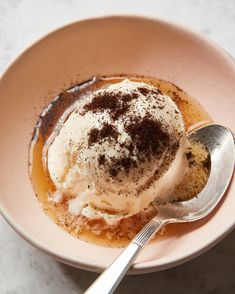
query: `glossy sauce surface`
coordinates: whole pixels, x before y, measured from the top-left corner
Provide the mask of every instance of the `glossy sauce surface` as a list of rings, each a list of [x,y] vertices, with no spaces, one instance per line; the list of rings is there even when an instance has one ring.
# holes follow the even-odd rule
[[[55,98],[49,106],[42,113],[36,126],[30,149],[30,175],[35,192],[45,212],[60,226],[70,233],[77,237],[89,242],[104,246],[121,247],[127,245],[129,240],[125,239],[113,240],[109,240],[102,236],[98,236],[91,232],[75,230],[70,226],[64,202],[60,203],[55,203],[50,200],[50,195],[55,192],[55,188],[49,176],[45,171],[43,157],[43,148],[45,143],[52,132],[56,124],[66,109],[72,108],[73,103],[78,99],[82,99],[82,96],[86,95],[101,88],[121,81],[126,78],[135,81],[141,81],[152,85],[159,89],[165,94],[171,97],[181,111],[187,131],[195,127],[210,123],[211,119],[207,112],[191,97],[175,85],[169,82],[155,78],[141,77],[134,77],[120,76],[118,77],[97,77],[89,81],[76,86],[64,92]],[[173,194],[174,200],[192,198],[200,191],[207,181],[208,174],[208,170],[205,166],[207,154],[203,147],[197,144],[193,144],[188,151],[188,159],[190,163],[190,167],[186,173],[182,182],[175,190]],[[163,234],[158,234],[157,238],[166,238],[182,229],[185,230],[184,225],[170,225]],[[76,95],[68,95],[67,92],[72,93]],[[191,161],[194,157],[194,162]]]

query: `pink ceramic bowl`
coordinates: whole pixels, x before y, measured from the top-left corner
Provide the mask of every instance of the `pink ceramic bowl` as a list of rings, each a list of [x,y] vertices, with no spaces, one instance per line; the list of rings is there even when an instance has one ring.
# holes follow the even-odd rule
[[[83,242],[71,236],[53,223],[42,210],[32,188],[28,173],[28,150],[32,132],[38,116],[51,99],[73,83],[85,81],[95,75],[130,74],[139,74],[158,77],[175,83],[198,100],[217,122],[233,128],[235,124],[235,63],[223,50],[210,41],[188,30],[177,25],[158,20],[139,17],[115,16],[82,21],[69,25],[50,34],[25,51],[7,70],[0,81],[0,116],[1,120],[0,135],[1,140],[0,149],[0,205],[2,215],[19,234],[33,245],[62,262],[91,271],[102,271],[120,253],[121,249],[107,248]],[[182,225],[164,238],[153,241],[148,245],[135,262],[132,273],[142,273],[160,270],[171,267],[188,260],[205,251],[217,242],[234,227],[235,219],[235,184],[233,180],[222,204],[210,218],[194,224]]]

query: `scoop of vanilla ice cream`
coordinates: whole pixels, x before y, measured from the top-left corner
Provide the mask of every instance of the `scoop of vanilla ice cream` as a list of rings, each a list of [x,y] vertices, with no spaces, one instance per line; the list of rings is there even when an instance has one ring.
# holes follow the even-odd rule
[[[131,215],[148,208],[151,202],[157,198],[167,197],[175,185],[181,180],[185,167],[184,153],[185,149],[185,127],[180,111],[170,97],[164,95],[154,87],[142,82],[134,82],[127,79],[99,90],[79,100],[74,109],[57,130],[47,151],[47,168],[51,178],[58,191],[71,196],[69,204],[69,211],[74,214],[83,214],[90,218],[94,215],[94,211],[107,212],[122,215]]]

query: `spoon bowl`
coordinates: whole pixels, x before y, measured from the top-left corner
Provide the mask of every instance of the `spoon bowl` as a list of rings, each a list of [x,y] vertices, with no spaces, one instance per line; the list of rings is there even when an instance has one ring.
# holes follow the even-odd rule
[[[131,242],[128,246],[111,265],[92,285],[86,292],[90,294],[101,293],[112,293],[116,288],[140,252],[152,237],[161,229],[166,225],[170,223],[183,223],[196,221],[202,219],[212,212],[222,198],[229,184],[233,174],[235,161],[235,148],[233,136],[229,129],[217,124],[211,124],[195,131],[188,136],[188,140],[193,141],[198,141],[205,146],[209,153],[211,166],[208,180],[205,187],[197,196],[190,200],[164,204],[153,203],[159,213],[148,223],[144,227]]]
[[[158,213],[158,217],[169,218],[175,222],[189,222],[198,220],[205,217],[212,211],[222,198],[230,182],[233,173],[235,162],[235,148],[233,136],[229,129],[217,124],[212,124],[199,129],[188,136],[188,140],[198,140],[206,147],[209,152],[210,158],[210,174],[206,185],[202,191],[194,198],[190,200],[180,202],[168,203],[164,205],[156,205]]]

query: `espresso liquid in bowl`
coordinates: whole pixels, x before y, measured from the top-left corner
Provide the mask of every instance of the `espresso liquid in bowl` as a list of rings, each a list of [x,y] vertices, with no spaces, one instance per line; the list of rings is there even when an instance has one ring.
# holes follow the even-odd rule
[[[45,212],[61,227],[75,236],[84,240],[101,245],[117,247],[124,246],[130,241],[126,238],[116,239],[108,239],[101,235],[97,235],[89,231],[79,230],[73,222],[68,213],[66,199],[64,199],[60,202],[51,201],[51,196],[56,190],[45,167],[45,155],[43,152],[46,143],[57,123],[64,116],[68,116],[71,112],[76,101],[86,95],[106,86],[120,82],[126,78],[132,81],[143,82],[152,85],[161,90],[163,94],[168,95],[175,103],[181,112],[187,132],[194,128],[211,122],[211,118],[203,108],[190,96],[175,85],[167,81],[153,78],[139,76],[135,77],[121,76],[116,77],[96,77],[91,80],[75,86],[57,96],[43,112],[40,117],[36,126],[30,149],[30,175],[35,192]],[[199,144],[196,142],[187,148],[186,156],[188,161],[188,169],[181,183],[175,189],[172,195],[172,201],[192,198],[200,192],[206,183],[209,172],[209,164],[207,151]],[[159,237],[163,238],[170,235],[168,234],[181,226],[173,226],[167,230],[168,232]]]

